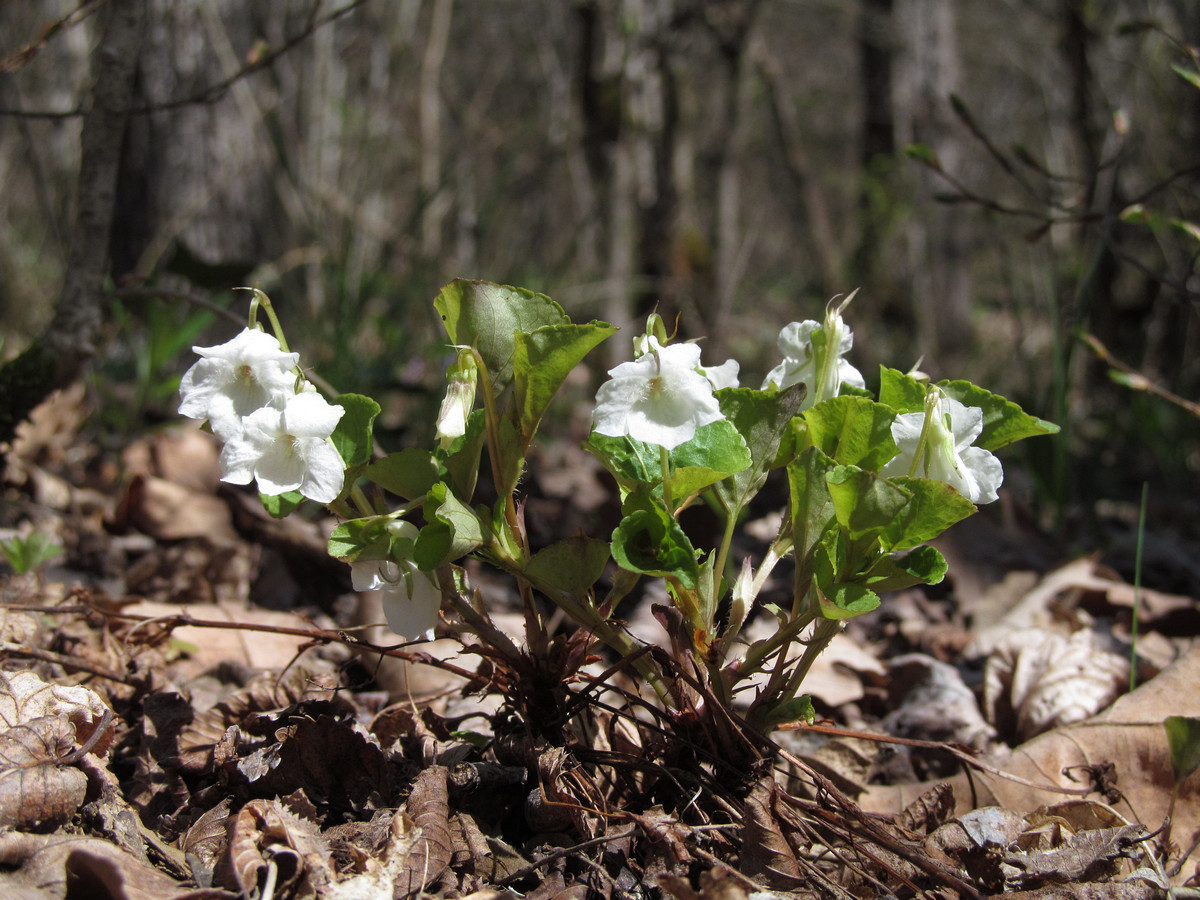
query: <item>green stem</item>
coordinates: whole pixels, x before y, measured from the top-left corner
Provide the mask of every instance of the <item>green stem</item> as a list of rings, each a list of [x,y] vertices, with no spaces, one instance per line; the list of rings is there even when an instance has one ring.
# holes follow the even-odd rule
[[[236,290],[250,290],[255,295],[251,303],[250,316],[251,325],[255,324],[257,308],[261,305],[269,319],[274,333],[283,352],[290,352],[282,326],[266,293],[255,287],[243,287]]]
[[[666,507],[669,514],[674,515],[675,513],[673,502],[669,487],[670,467],[670,459],[668,450],[664,447],[660,445],[660,456],[662,479],[663,496]]]
[[[815,627],[813,636],[808,642],[802,658],[793,670],[786,686],[780,698],[780,702],[785,702],[794,698],[800,686],[807,675],[816,659],[826,648],[833,638],[840,630],[841,624],[839,620],[821,619]]]
[[[712,605],[714,609],[719,607],[721,596],[721,585],[737,522],[737,514],[735,513],[726,517],[725,527],[721,543],[714,566],[713,574]]]

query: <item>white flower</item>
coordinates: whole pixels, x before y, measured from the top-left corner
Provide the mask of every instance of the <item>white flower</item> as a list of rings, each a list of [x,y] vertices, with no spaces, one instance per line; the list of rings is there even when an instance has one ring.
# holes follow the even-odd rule
[[[222,480],[236,484],[246,484],[255,479],[262,494],[275,495],[298,489],[305,497],[326,504],[337,498],[343,485],[345,464],[328,439],[345,411],[344,407],[331,405],[318,393],[306,391],[286,398],[282,409],[269,406],[258,409],[242,420],[243,430],[228,440],[220,456]]]
[[[934,388],[930,393],[924,412],[898,414],[891,427],[891,433],[901,452],[882,467],[881,472],[885,477],[906,476],[923,477],[947,483],[973,503],[989,503],[997,499],[997,491],[1003,480],[1003,470],[1000,462],[990,451],[971,446],[983,429],[983,409],[968,406]]]
[[[853,347],[853,335],[842,319],[840,312],[850,300],[846,299],[837,309],[828,309],[823,324],[812,320],[791,323],[782,329],[776,341],[785,359],[768,374],[762,385],[763,390],[773,387],[780,390],[801,382],[806,383],[808,390],[800,410],[804,410],[822,401],[838,395],[842,383],[865,389],[865,382],[860,372],[842,357]]]
[[[739,363],[733,358],[718,366],[706,367],[698,365],[698,371],[707,378],[714,390],[738,387]]]
[[[421,570],[410,559],[360,559],[351,563],[352,584],[357,591],[380,590],[382,606],[389,628],[401,636],[411,640],[432,639],[441,603],[441,592],[432,576]],[[418,532],[417,527],[405,520],[390,523],[388,530],[397,537],[415,540]]]
[[[436,423],[436,435],[442,448],[447,449],[456,439],[465,435],[469,416],[474,407],[476,396],[478,376],[478,367],[470,350],[461,352],[457,361],[448,373],[447,391],[441,405]]]
[[[661,446],[669,450],[691,439],[698,427],[718,421],[723,418],[713,392],[713,385],[699,370],[700,347],[690,343],[672,344],[664,347],[651,335],[644,343],[645,351],[639,358],[619,365],[608,372],[610,379],[600,387],[593,416],[593,429],[598,433],[610,436],[628,436],[636,440]]]
[[[296,376],[292,370],[298,365],[298,354],[283,351],[275,337],[264,332],[247,328],[227,343],[212,347],[192,347],[202,358],[183,375],[180,386],[181,404],[178,412],[191,418],[208,419],[214,433],[225,441],[240,432],[242,419],[257,410],[294,393]]]

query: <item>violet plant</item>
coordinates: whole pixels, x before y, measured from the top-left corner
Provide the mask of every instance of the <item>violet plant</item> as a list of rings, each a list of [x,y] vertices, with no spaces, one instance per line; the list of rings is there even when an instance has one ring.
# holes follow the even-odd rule
[[[456,354],[431,448],[372,455],[372,424],[380,406],[368,397],[346,393],[327,403],[303,376],[266,296],[255,289],[248,329],[224,346],[194,349],[202,357],[181,382],[182,414],[205,419],[225,445],[220,459],[224,481],[256,484],[269,511],[284,516],[306,498],[324,504],[342,520],[333,533],[328,552],[350,564],[356,589],[381,589],[388,625],[409,641],[431,637],[439,621],[460,637],[474,634],[485,655],[535,662],[558,651],[545,623],[550,603],[577,625],[568,656],[581,665],[592,641],[602,642],[637,671],[669,710],[698,722],[726,721],[742,692],[745,722],[762,733],[813,714],[802,683],[814,660],[849,618],[878,608],[886,592],[943,579],[947,562],[928,542],[996,497],[1004,473],[993,451],[1021,439],[1058,431],[1005,399],[965,381],[930,383],[922,376],[882,367],[878,398],[870,394],[860,373],[845,358],[854,342],[842,315],[851,299],[829,306],[822,321],[791,322],[779,334],[782,359],[758,389],[737,386],[738,362],[703,367],[699,344],[671,340],[656,314],[633,342],[633,359],[615,366],[599,389],[586,447],[612,475],[620,494],[622,519],[610,535],[572,535],[542,548],[530,546],[519,493],[527,456],[550,402],[573,369],[617,329],[604,322],[575,323],[547,296],[485,282],[456,280],[433,301]],[[777,535],[759,559],[731,559],[735,534],[747,508],[776,469],[785,469],[789,491]],[[667,630],[667,647],[648,653],[612,613],[643,577],[664,580],[672,606],[657,611]],[[470,581],[468,558],[508,574],[517,583],[527,623],[523,649],[492,624],[486,600]],[[680,523],[680,513],[696,502],[708,502],[725,523],[718,546],[699,550]],[[796,559],[790,605],[760,604],[759,595],[778,562],[791,554]],[[757,604],[776,621],[771,635],[750,643],[739,636]],[[485,449],[493,496],[482,502],[477,487]],[[258,329],[259,308],[267,312],[276,336]]]

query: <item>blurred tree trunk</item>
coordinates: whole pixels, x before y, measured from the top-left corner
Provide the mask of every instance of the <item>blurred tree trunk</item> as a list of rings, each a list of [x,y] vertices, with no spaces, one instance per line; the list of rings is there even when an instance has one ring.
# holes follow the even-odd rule
[[[742,171],[744,164],[740,151],[745,109],[751,102],[747,69],[749,38],[760,0],[736,0],[736,2],[710,3],[704,8],[704,22],[714,37],[723,78],[723,93],[716,129],[719,137],[713,156],[717,177],[717,193],[714,214],[715,270],[711,285],[713,296],[696,296],[696,305],[707,339],[709,358],[715,360],[723,356],[730,312],[745,268],[747,229],[742,219]]]
[[[905,224],[914,318],[917,327],[918,353],[940,358],[970,345],[970,317],[973,287],[962,213],[956,206],[936,204],[933,193],[941,187],[934,172],[922,168],[914,173],[914,216]],[[902,48],[895,65],[895,127],[900,144],[919,143],[932,147],[948,171],[961,171],[962,142],[955,130],[948,97],[959,89],[959,57],[954,0],[895,0],[894,13]]]
[[[452,201],[451,193],[444,189],[442,170],[441,121],[443,106],[441,95],[441,75],[448,43],[453,6],[453,0],[434,0],[430,30],[421,64],[419,89],[420,97],[421,164],[420,177],[422,200],[421,246],[424,259],[434,262],[442,255],[443,225]]]
[[[275,160],[257,137],[266,127],[262,99],[244,80],[227,89],[233,104],[210,102],[179,102],[201,95],[240,69],[261,31],[250,4],[228,0],[142,0],[154,24],[136,57],[135,105],[152,109],[133,118],[125,135],[112,243],[113,271],[119,276],[150,277],[160,265],[169,267],[198,285],[215,290],[231,288],[257,263],[280,248],[265,246],[263,236],[272,230],[264,227],[276,211],[271,171]]]
[[[109,244],[113,220],[122,139],[132,103],[134,67],[144,30],[145,9],[143,0],[113,0],[106,9],[107,23],[93,58],[94,83],[91,106],[83,121],[76,218],[71,234],[63,285],[48,332],[17,358],[0,368],[0,442],[11,441],[16,425],[50,392],[70,384],[83,370],[94,355],[100,325],[103,282],[109,271]]]

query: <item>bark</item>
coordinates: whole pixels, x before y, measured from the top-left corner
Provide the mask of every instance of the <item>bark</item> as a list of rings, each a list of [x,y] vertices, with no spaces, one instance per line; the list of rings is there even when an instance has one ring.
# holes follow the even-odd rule
[[[114,0],[109,5],[107,26],[95,54],[93,99],[82,126],[76,221],[72,232],[63,286],[50,327],[44,337],[11,363],[0,369],[0,441],[11,440],[15,427],[51,391],[68,385],[82,372],[95,353],[101,318],[102,289],[109,262],[108,248],[115,203],[117,176],[123,135],[131,107],[135,63],[143,33],[145,6],[143,0]]]
[[[905,226],[911,275],[911,299],[919,346],[914,356],[927,352],[934,363],[940,363],[939,357],[961,350],[970,344],[970,312],[973,289],[962,210],[934,202],[933,193],[942,187],[934,173],[922,168],[916,176],[914,213]],[[898,62],[895,117],[902,143],[922,143],[932,147],[948,171],[959,171],[963,152],[950,114],[949,95],[961,90],[954,0],[896,0],[895,21],[903,25],[904,52]]]

